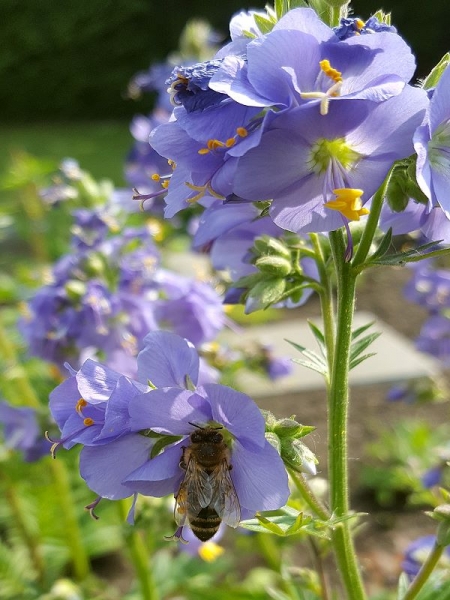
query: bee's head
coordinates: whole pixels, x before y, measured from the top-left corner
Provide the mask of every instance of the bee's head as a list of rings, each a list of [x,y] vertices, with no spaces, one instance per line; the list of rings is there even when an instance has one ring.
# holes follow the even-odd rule
[[[218,430],[222,429],[222,426],[214,427],[203,427],[198,425],[194,423],[189,423],[197,429],[190,434],[190,438],[192,443],[199,443],[203,442],[212,443],[219,443],[223,441],[223,436]]]

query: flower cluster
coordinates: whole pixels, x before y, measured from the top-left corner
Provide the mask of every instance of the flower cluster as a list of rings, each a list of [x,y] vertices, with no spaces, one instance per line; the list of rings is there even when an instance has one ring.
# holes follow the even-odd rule
[[[34,462],[49,452],[49,445],[42,435],[35,410],[27,407],[23,407],[13,406],[0,400],[0,425],[3,429],[4,441],[6,448],[21,451],[26,462]]]
[[[118,235],[113,205],[94,209],[82,209],[75,211],[71,252],[56,263],[52,272],[52,282],[38,290],[28,303],[25,315],[21,322],[21,330],[28,344],[30,353],[62,366],[67,359],[78,366],[87,355],[100,355],[107,358],[109,365],[120,365],[123,370],[134,368],[134,359],[146,334],[155,329],[171,329],[198,345],[213,340],[224,325],[225,315],[221,299],[209,284],[179,275],[160,266],[160,255],[149,229],[127,227]]]
[[[270,201],[269,215],[272,221],[283,229],[299,233],[331,231],[359,219],[369,211],[364,206],[379,187],[396,160],[405,159],[414,152],[413,135],[424,119],[429,100],[425,91],[408,85],[415,68],[414,58],[408,46],[393,28],[368,26],[366,35],[349,35],[334,31],[322,22],[312,9],[299,8],[287,12],[267,34],[253,28],[251,37],[247,35],[249,15],[241,14],[233,19],[231,29],[232,41],[218,52],[213,60],[188,67],[177,67],[168,81],[174,109],[171,121],[158,127],[151,134],[151,145],[175,166],[168,186],[166,216],[170,217],[189,204],[198,202],[208,207],[224,200],[228,203]]]
[[[232,521],[233,526],[258,511],[275,509],[284,505],[289,495],[286,472],[279,454],[266,439],[264,418],[254,402],[249,397],[230,388],[217,384],[198,385],[199,357],[192,344],[172,333],[159,331],[148,334],[138,358],[138,382],[92,360],[87,360],[77,372],[71,369],[71,377],[53,391],[50,397],[50,409],[62,435],[54,444],[53,451],[60,445],[69,448],[78,443],[83,445],[80,457],[80,472],[90,488],[103,498],[118,499],[140,494],[157,497],[178,493],[189,466],[183,463],[186,448],[194,431],[212,427],[218,430],[227,447],[227,468],[238,503],[238,518]],[[231,524],[231,519],[227,520],[227,500],[216,498],[213,508],[224,521]],[[190,519],[182,514],[177,537],[181,537],[182,526]],[[200,501],[202,509],[208,506],[208,500]]]

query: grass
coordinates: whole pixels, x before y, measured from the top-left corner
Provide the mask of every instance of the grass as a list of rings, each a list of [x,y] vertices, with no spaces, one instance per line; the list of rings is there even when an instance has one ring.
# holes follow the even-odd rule
[[[0,126],[0,134],[2,141],[0,149],[0,173],[5,172],[10,164],[10,155],[15,152],[24,151],[39,158],[46,158],[54,160],[58,164],[64,157],[71,157],[77,159],[84,170],[89,171],[96,179],[107,178],[112,180],[118,186],[124,186],[125,182],[122,175],[124,159],[133,142],[127,122],[111,122],[73,123],[61,124],[49,123],[26,125]]]

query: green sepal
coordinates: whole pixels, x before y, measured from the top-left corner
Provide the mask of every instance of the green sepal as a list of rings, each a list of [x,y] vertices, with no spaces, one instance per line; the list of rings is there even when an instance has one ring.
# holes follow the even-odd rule
[[[234,288],[246,288],[251,289],[257,284],[264,279],[263,273],[257,272],[259,273],[254,273],[250,275],[239,278],[236,282],[232,283]]]
[[[167,446],[175,443],[181,440],[183,436],[174,436],[164,435],[157,440],[151,450],[150,458],[152,459],[159,455],[162,450]],[[181,452],[180,454],[180,460],[181,458]]]
[[[316,470],[315,466],[319,463],[313,452],[298,439],[286,438],[282,438],[280,455],[284,463],[293,470],[300,473],[306,473],[310,475],[316,475]]]
[[[437,533],[437,538],[436,540],[437,544],[444,547],[450,545],[450,504],[445,503],[439,505],[432,511],[426,511],[425,515],[426,514],[433,519],[439,522]]]
[[[281,450],[281,443],[279,437],[279,436],[274,433],[270,432],[266,432],[265,435],[266,440],[276,449],[279,454],[280,454]]]
[[[248,298],[252,298],[258,301],[257,304],[258,308],[267,308],[273,304],[275,304],[281,300],[284,294],[286,287],[286,280],[283,278],[271,278],[269,279],[264,279],[252,287],[248,294]]]
[[[307,435],[316,429],[314,426],[305,426],[299,423],[292,418],[287,418],[278,420],[271,430],[279,437],[282,438],[293,438],[298,439]]]
[[[255,266],[263,273],[279,277],[286,277],[291,271],[291,262],[283,257],[277,256],[263,256],[259,258],[255,261]]]
[[[435,87],[438,83],[443,73],[447,67],[450,63],[450,54],[448,51],[441,59],[437,65],[433,68],[427,77],[423,80],[422,87],[426,90]]]

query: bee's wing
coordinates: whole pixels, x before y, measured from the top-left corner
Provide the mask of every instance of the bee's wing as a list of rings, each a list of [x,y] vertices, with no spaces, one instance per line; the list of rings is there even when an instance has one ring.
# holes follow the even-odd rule
[[[229,464],[225,459],[218,468],[209,476],[213,490],[210,505],[217,513],[226,524],[232,527],[237,527],[240,521],[240,503],[232,480],[230,475]]]
[[[197,516],[202,508],[208,507],[211,503],[211,499],[213,494],[213,488],[209,477],[205,471],[197,466],[195,461],[192,457],[187,464],[185,476],[177,494],[174,511],[174,518],[178,525],[183,525],[189,515],[193,516]]]

